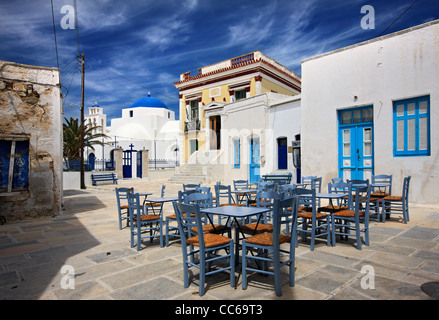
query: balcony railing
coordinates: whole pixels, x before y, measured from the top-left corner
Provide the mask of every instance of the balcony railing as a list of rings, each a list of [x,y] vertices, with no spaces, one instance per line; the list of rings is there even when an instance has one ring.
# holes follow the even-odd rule
[[[200,130],[200,124],[201,124],[200,120],[192,120],[190,121],[186,121],[185,124],[185,132],[192,131]]]

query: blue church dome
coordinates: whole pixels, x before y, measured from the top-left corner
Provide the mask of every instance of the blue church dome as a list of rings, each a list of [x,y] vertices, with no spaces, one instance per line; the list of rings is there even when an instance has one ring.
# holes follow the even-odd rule
[[[150,96],[150,94],[147,95],[149,96],[140,99],[133,103],[129,108],[140,107],[163,108],[168,109],[165,104],[158,99]]]

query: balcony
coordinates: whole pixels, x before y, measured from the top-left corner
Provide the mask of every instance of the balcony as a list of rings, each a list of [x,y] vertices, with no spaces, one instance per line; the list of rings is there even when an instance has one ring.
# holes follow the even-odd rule
[[[200,130],[200,124],[201,124],[200,120],[196,119],[198,120],[185,121],[185,132],[191,131],[195,131]]]

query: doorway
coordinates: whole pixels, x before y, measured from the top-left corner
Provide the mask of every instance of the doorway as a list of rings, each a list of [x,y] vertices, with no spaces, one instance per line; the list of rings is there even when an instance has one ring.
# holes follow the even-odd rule
[[[339,177],[346,179],[371,179],[374,173],[373,132],[373,106],[344,110],[339,111]]]

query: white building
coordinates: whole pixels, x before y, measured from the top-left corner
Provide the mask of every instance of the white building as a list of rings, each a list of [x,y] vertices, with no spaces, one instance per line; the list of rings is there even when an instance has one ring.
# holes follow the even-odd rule
[[[220,117],[220,136],[218,141],[213,130],[209,130],[206,137],[206,152],[193,152],[187,163],[197,163],[205,166],[206,182],[212,182],[221,181],[232,184],[233,180],[244,179],[254,183],[258,181],[263,174],[287,174],[292,173],[292,183],[296,182],[297,176],[290,151],[291,142],[296,139],[296,135],[300,134],[300,95],[291,96],[269,92],[229,103],[212,102],[202,107],[205,115],[206,127],[213,117]],[[216,143],[215,148],[211,149],[211,143]]]
[[[410,187],[410,201],[421,204],[439,204],[439,194],[437,186],[439,175],[439,134],[438,130],[439,118],[439,19],[428,23],[324,54],[306,59],[302,63],[302,120],[301,124],[302,156],[302,175],[322,175],[324,187],[333,177],[354,178],[369,178],[374,174],[393,174],[392,194],[401,195],[403,178],[408,175],[412,176]]]
[[[109,163],[113,158],[113,151],[116,147],[124,149],[124,165],[129,165],[131,169],[125,168],[132,171],[124,171],[124,177],[137,177],[138,154],[148,149],[149,156],[149,160],[166,160],[171,163],[176,164],[179,158],[178,141],[179,120],[175,120],[175,112],[167,108],[165,104],[159,100],[149,95],[134,102],[131,106],[122,108],[122,118],[111,119],[111,126],[106,127],[106,116],[103,112],[103,109],[96,105],[89,108],[89,114],[85,116],[87,122],[100,125],[103,131],[109,138],[105,140],[106,145],[102,146],[94,146],[95,150],[85,150],[89,153],[87,159],[94,158],[101,159],[104,154],[104,159]],[[101,162],[98,166],[104,166]],[[97,170],[102,168],[95,167]]]

